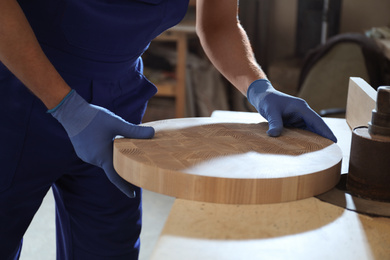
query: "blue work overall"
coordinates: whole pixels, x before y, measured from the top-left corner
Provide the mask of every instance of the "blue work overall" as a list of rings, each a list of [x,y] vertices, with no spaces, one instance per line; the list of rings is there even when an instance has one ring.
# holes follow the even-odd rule
[[[57,252],[57,259],[99,260],[104,259],[137,259],[140,245],[139,238],[141,227],[141,190],[136,187],[136,199],[130,199],[119,191],[107,178],[101,169],[83,162],[77,157],[64,129],[47,111],[46,107],[11,73],[0,62],[0,260],[17,259],[20,253],[24,234],[48,190],[52,187],[56,202]],[[133,124],[140,124],[148,100],[156,93],[156,88],[142,74],[143,66],[140,57],[147,48],[151,40],[168,28],[178,23],[183,17],[187,9],[188,0],[21,0],[19,2],[29,21],[45,53],[67,83],[89,102],[107,108]]]

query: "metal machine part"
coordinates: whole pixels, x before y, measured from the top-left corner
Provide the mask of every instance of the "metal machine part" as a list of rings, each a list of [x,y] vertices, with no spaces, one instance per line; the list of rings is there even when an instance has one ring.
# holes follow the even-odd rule
[[[372,119],[369,123],[369,127],[358,127],[353,130],[350,158],[349,171],[346,188],[353,194],[357,196],[373,200],[384,201],[390,201],[390,111],[390,87],[378,87],[376,108],[372,112]]]
[[[342,174],[339,182],[336,187],[329,191],[320,195],[317,195],[316,198],[320,199],[320,200],[361,214],[378,217],[385,217],[390,218],[390,202],[386,202],[373,200],[360,197],[355,195],[348,191],[346,186],[347,178],[347,174]]]
[[[377,100],[376,107],[372,112],[372,120],[367,124],[369,125],[368,130],[371,135],[377,135],[390,136],[390,86],[383,86],[378,88]]]

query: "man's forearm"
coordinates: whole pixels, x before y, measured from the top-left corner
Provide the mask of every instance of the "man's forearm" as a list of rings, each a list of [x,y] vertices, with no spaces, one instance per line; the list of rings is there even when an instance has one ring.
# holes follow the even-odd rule
[[[56,106],[69,92],[70,88],[61,77],[47,58],[43,52],[24,14],[16,0],[2,0],[0,3],[0,61],[17,77],[50,109]]]
[[[262,78],[267,78],[256,61],[248,38],[245,32],[237,20],[237,0],[199,0],[197,3],[197,30],[202,46],[210,60],[221,73],[239,90],[245,95],[248,87],[253,81]]]

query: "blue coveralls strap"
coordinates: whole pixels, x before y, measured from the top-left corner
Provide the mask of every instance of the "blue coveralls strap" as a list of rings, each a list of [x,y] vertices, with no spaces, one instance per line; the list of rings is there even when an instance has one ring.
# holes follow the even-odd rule
[[[137,195],[135,199],[130,199],[119,191],[107,178],[101,169],[82,162],[76,155],[64,129],[46,110],[45,106],[17,79],[0,63],[0,160],[2,167],[0,178],[0,259],[17,259],[22,245],[22,237],[48,190],[52,187],[56,202],[57,246],[57,259],[113,259],[137,259],[140,245],[139,236],[141,228],[141,189],[135,188]],[[188,0],[37,0],[20,0],[19,2],[29,21],[45,53],[67,83],[89,102],[107,108],[130,122],[137,124],[141,122],[148,101],[156,92],[156,87],[142,75],[143,65],[140,57],[147,48],[151,40],[168,28],[178,23],[183,17],[187,9]]]

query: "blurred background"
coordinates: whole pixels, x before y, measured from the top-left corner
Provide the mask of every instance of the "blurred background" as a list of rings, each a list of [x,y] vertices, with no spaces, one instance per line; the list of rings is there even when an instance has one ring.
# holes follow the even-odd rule
[[[390,0],[241,0],[239,18],[249,37],[257,60],[271,81],[274,87],[286,93],[304,98],[314,110],[324,116],[344,117],[349,77],[362,77],[375,89],[381,85],[389,85],[390,33]],[[165,34],[156,39],[144,56],[148,78],[158,86],[159,92],[150,102],[144,122],[176,117],[208,116],[215,110],[254,111],[251,105],[247,103],[246,99],[225,80],[220,75],[205,57],[195,33],[195,15],[196,1],[191,1],[187,15],[183,22]],[[180,47],[179,38],[187,43]],[[165,39],[170,36],[170,40]]]

